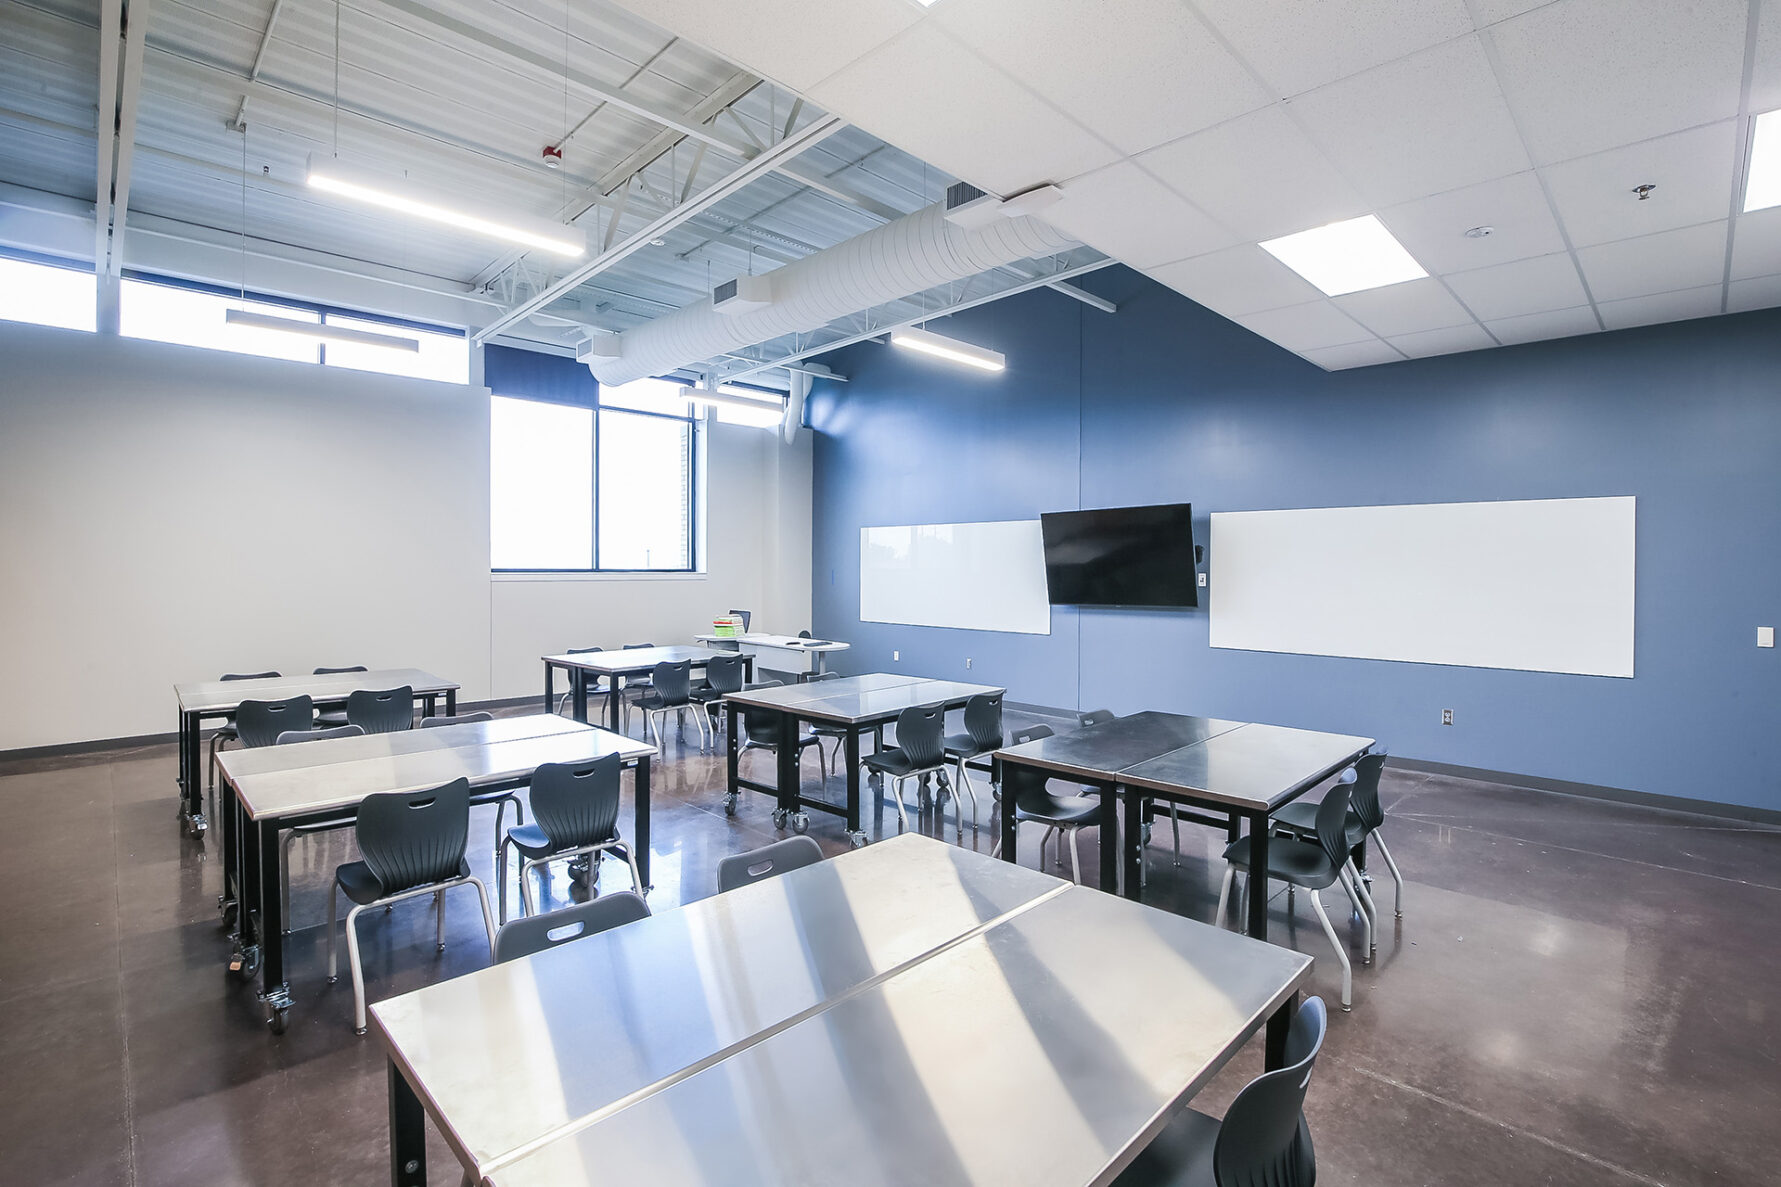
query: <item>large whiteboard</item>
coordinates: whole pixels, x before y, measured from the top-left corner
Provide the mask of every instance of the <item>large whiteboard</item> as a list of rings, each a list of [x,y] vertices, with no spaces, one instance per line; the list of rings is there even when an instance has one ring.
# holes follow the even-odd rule
[[[1050,614],[1039,520],[995,522],[915,525],[861,528],[860,544],[860,620],[873,622],[1037,634],[1050,634]]]
[[[1614,497],[1218,513],[1211,515],[1210,645],[1222,648],[1623,677],[1634,672],[1635,498]]]

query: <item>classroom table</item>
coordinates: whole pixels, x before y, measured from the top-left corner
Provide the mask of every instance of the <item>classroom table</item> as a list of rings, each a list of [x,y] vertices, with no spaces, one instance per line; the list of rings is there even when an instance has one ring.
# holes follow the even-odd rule
[[[204,719],[227,719],[244,700],[277,701],[308,694],[318,709],[344,705],[350,693],[363,689],[379,690],[409,686],[423,702],[427,716],[434,715],[439,697],[444,696],[447,716],[456,716],[456,698],[460,685],[418,669],[387,669],[374,671],[280,677],[251,680],[187,682],[173,685],[178,703],[178,764],[179,809],[181,822],[193,836],[202,836],[209,826],[202,809],[203,769],[200,736]]]
[[[528,784],[536,768],[545,763],[584,763],[613,754],[634,771],[633,830],[629,839],[645,889],[650,885],[650,765],[656,749],[649,744],[550,714],[225,752],[221,764],[226,801],[225,828],[239,835],[234,864],[224,874],[236,895],[234,950],[229,967],[245,978],[261,973],[261,993],[273,1032],[282,1034],[293,999],[284,973],[282,908],[278,873],[281,832],[294,826],[355,817],[359,803],[374,793],[417,791],[466,778],[475,804]]]
[[[972,696],[1004,692],[997,687],[884,673],[780,687],[749,689],[726,696],[728,777],[725,810],[734,815],[742,788],[774,795],[777,803],[772,817],[777,828],[789,825],[800,834],[809,826],[805,806],[845,817],[849,840],[856,848],[865,844],[867,837],[860,825],[860,734],[873,730],[882,749],[882,730],[908,707],[935,705],[950,709],[963,706]],[[842,806],[802,797],[797,740],[803,720],[845,728],[846,800]],[[741,745],[738,728],[740,712],[751,709],[775,711],[781,716],[775,785],[741,779],[739,768]]]
[[[1239,822],[1247,822],[1253,840],[1248,935],[1265,940],[1267,927],[1269,818],[1279,808],[1354,762],[1375,743],[1372,739],[1267,725],[1144,711],[1091,727],[998,750],[992,758],[998,770],[1017,767],[1090,785],[1100,790],[1100,888],[1113,893],[1123,884],[1126,898],[1141,898],[1142,816],[1145,800],[1161,800],[1222,814],[1234,840]],[[1016,822],[1013,812],[1003,813],[1002,859],[1016,861]],[[1118,818],[1118,802],[1124,794],[1123,845]]]
[[[569,674],[572,711],[576,722],[588,721],[587,701],[590,685],[605,675],[609,690],[607,700],[608,727],[615,732],[621,731],[619,698],[622,694],[622,678],[650,676],[657,664],[690,661],[694,669],[702,669],[712,659],[731,654],[706,648],[676,645],[541,656],[544,668],[543,712],[555,713],[554,671],[560,667]],[[754,662],[752,657],[744,655],[744,681],[753,680]],[[690,708],[703,712],[703,706],[693,703]]]
[[[1003,1182],[1063,1187],[1110,1181],[1252,1034],[1267,1027],[1269,1066],[1277,1066],[1311,958],[912,834],[371,1006],[372,1029],[389,1056],[392,1184],[426,1183],[426,1119],[431,1118],[470,1180],[498,1185],[645,1182],[664,1185],[785,1183],[952,1184]]]
[[[850,644],[843,642],[756,632],[748,632],[738,635],[702,634],[694,636],[697,642],[713,648],[746,654],[759,658],[759,651],[780,652],[799,656],[807,667],[806,676],[820,676],[826,672],[828,655],[850,649]]]

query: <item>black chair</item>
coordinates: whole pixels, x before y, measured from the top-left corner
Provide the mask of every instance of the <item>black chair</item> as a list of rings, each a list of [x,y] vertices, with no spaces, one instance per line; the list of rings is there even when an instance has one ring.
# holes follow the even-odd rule
[[[290,886],[289,873],[290,849],[300,835],[331,831],[351,827],[355,820],[351,815],[330,820],[295,826],[286,831],[281,843],[279,874],[281,891],[283,934],[291,934]],[[322,729],[294,729],[278,734],[273,744],[280,746],[349,737],[362,736],[366,731],[351,723]]]
[[[589,890],[597,887],[599,858],[608,851],[622,854],[630,868],[634,891],[644,891],[632,849],[622,839],[618,829],[621,759],[615,754],[584,764],[544,764],[533,773],[530,790],[534,824],[509,827],[497,850],[500,919],[505,923],[507,907],[506,876],[509,845],[520,852],[519,882],[525,914],[537,914],[537,906],[527,874],[554,861],[585,856],[592,862],[588,877]]]
[[[419,728],[426,729],[457,725],[482,723],[494,720],[494,713],[486,711],[480,711],[452,716],[433,716],[421,718]]]
[[[760,749],[777,754],[779,740],[780,714],[773,710],[745,708],[741,716],[743,736],[741,751]],[[827,761],[820,744],[820,738],[812,734],[801,734],[796,742],[800,766],[806,748],[816,746],[820,768],[825,784],[828,777]],[[785,686],[783,681],[773,680],[754,684],[755,689]]]
[[[633,702],[641,699],[650,689],[650,677],[632,676],[613,679],[613,690],[608,694],[620,696],[621,723],[619,728],[628,734],[631,707]],[[624,644],[620,650],[636,650],[655,648],[655,644],[651,642]]]
[[[833,744],[827,760],[829,768],[839,771],[847,736],[854,727],[844,725],[813,722],[810,726],[811,733],[818,738],[829,740]],[[817,683],[837,680],[841,678],[837,671],[809,675],[805,683]]]
[[[326,729],[348,724],[345,707],[320,710],[317,714],[317,729]],[[363,665],[344,667],[319,667],[314,669],[313,675],[345,674],[367,672],[368,668]]]
[[[1319,891],[1339,883],[1358,904],[1359,899],[1349,879],[1349,850],[1345,825],[1349,809],[1348,786],[1339,784],[1326,795],[1317,812],[1315,843],[1284,837],[1271,838],[1268,848],[1268,877],[1307,891],[1315,912],[1341,963],[1343,979],[1342,1007],[1345,1012],[1352,1008],[1352,973],[1349,958],[1320,899]],[[1236,872],[1250,873],[1251,836],[1244,836],[1228,845],[1224,854],[1227,863],[1215,922],[1222,927]],[[1360,911],[1368,950],[1372,949],[1372,921],[1364,908]],[[1251,891],[1248,883],[1254,879],[1246,877],[1245,896]]]
[[[361,726],[370,735],[412,729],[414,725],[414,698],[411,685],[387,690],[355,690],[349,694],[346,710],[348,722]]]
[[[974,789],[969,777],[967,763],[991,754],[1003,746],[1003,693],[973,695],[967,702],[964,709],[965,733],[948,735],[942,740],[946,757],[955,760],[957,776],[956,785],[969,795],[973,806],[973,828],[977,827],[977,802]],[[955,797],[955,808],[959,813],[959,827],[962,834],[962,808]]]
[[[1080,728],[1088,728],[1116,720],[1116,714],[1107,709],[1098,709],[1079,713],[1078,719]]]
[[[752,617],[752,612],[747,610],[733,609],[727,612],[731,616],[739,617],[741,620],[741,628],[743,633],[748,633],[750,629],[750,625]]]
[[[908,824],[902,788],[908,779],[932,775],[944,776],[946,757],[943,746],[944,706],[930,705],[905,708],[898,716],[896,726],[896,747],[862,757],[862,766],[888,780],[893,788],[892,795],[899,815],[900,829],[906,829]]]
[[[345,920],[355,1008],[355,1033],[366,1032],[366,1009],[362,962],[355,924],[357,916],[366,909],[428,894],[437,896],[436,946],[443,951],[445,918],[442,891],[461,885],[473,885],[478,892],[492,959],[497,930],[484,884],[471,874],[466,858],[469,808],[468,780],[461,778],[440,787],[416,792],[374,793],[361,802],[354,827],[362,860],[338,866],[331,893],[328,938],[328,982],[337,982],[336,930],[338,895],[342,890],[354,904]]]
[[[1235,1098],[1222,1121],[1189,1108],[1181,1111],[1114,1181],[1114,1187],[1313,1187],[1316,1177],[1313,1145],[1302,1105],[1327,1028],[1327,1014],[1321,999],[1311,996],[1299,1007],[1287,1036],[1284,1066],[1252,1081]]]
[[[610,892],[591,901],[539,915],[524,917],[501,925],[496,934],[494,959],[497,964],[525,957],[651,916],[647,901],[631,891]]]
[[[224,743],[237,738],[235,715],[231,712],[213,732],[209,742],[208,755],[208,778],[207,791],[209,820],[216,820],[215,791],[218,751]],[[220,680],[226,682],[279,678],[281,673],[274,671],[257,673],[230,673],[221,675]]]
[[[1100,804],[1097,799],[1084,796],[1058,796],[1048,791],[1048,780],[1042,773],[1028,768],[1012,767],[1004,770],[1003,801],[1005,812],[1012,803],[1016,828],[1029,821],[1048,826],[1039,846],[1039,868],[1044,869],[1045,843],[1056,833],[1060,850],[1067,840],[1070,848],[1071,866],[1075,882],[1081,883],[1079,836],[1081,829],[1099,825]],[[1011,742],[1015,745],[1055,735],[1048,726],[1037,725],[1015,731]],[[991,856],[999,856],[1001,844],[999,837]],[[1062,866],[1061,853],[1056,860]]]
[[[314,726],[313,701],[308,695],[302,695],[279,701],[243,700],[235,713],[237,734],[244,748],[256,748],[275,745],[283,732],[310,732]]]
[[[525,803],[516,789],[473,796],[472,802],[479,805],[494,804],[497,808],[497,817],[494,827],[493,846],[498,849],[504,833],[505,808],[510,803],[515,807],[517,823],[525,824]],[[483,723],[494,720],[494,714],[487,710],[450,716],[433,716],[421,718],[419,728],[426,729],[457,725]]]
[[[605,677],[595,676],[586,676],[588,683],[588,695],[590,699],[596,696],[610,696],[611,688],[610,683]],[[572,687],[559,698],[556,712],[560,714],[567,712],[574,695]],[[591,646],[582,648],[568,648],[565,654],[572,655],[598,653],[603,651],[603,647]]]
[[[1402,917],[1403,878],[1379,831],[1385,819],[1379,796],[1379,782],[1387,755],[1383,749],[1375,748],[1341,776],[1341,781],[1350,786],[1350,813],[1346,827],[1352,854],[1369,844],[1382,855],[1395,882],[1395,916]],[[1283,806],[1272,818],[1275,828],[1309,839],[1315,835],[1317,805],[1300,800]],[[1377,909],[1372,913],[1377,921]]]
[[[722,893],[774,877],[792,870],[816,864],[823,860],[823,853],[816,841],[807,836],[796,836],[753,850],[729,856],[720,861],[718,871],[718,890]]]
[[[725,716],[721,711],[723,696],[743,690],[745,671],[745,657],[739,654],[712,657],[705,665],[706,679],[691,692],[692,700],[701,705],[713,738],[721,727]]]
[[[691,660],[658,663],[653,670],[649,687],[639,698],[637,703],[646,716],[645,741],[653,728],[657,746],[665,750],[665,721],[670,713],[679,714],[683,728],[685,710],[695,707],[692,695]],[[695,715],[699,730],[701,752],[705,749],[707,741],[705,713],[701,707]]]
[[[797,637],[800,639],[813,639],[814,637],[811,631],[807,629],[799,631]]]

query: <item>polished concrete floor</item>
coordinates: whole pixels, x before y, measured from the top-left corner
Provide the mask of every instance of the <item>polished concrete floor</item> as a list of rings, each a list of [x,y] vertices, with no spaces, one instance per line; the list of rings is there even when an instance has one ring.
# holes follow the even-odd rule
[[[1324,1184],[1781,1184],[1781,830],[1392,770],[1383,786],[1390,844],[1408,881],[1403,919],[1387,922],[1375,965],[1356,967],[1354,1012],[1337,1014],[1306,1105]],[[328,877],[350,853],[349,833],[302,841],[296,850],[295,925],[287,966],[297,1002],[288,1034],[272,1038],[250,990],[225,976],[215,849],[182,837],[175,826],[171,745],[0,767],[0,838],[9,900],[0,915],[0,1184],[360,1184],[387,1181],[385,1065],[373,1041],[352,1035],[350,985],[327,986],[321,937]],[[749,795],[733,820],[721,812],[722,759],[671,743],[654,799],[655,910],[713,893],[718,858],[775,839],[768,800]],[[435,953],[430,899],[404,904],[363,927],[372,1000],[483,966],[488,955],[470,890],[450,904],[447,951]],[[1221,871],[1218,836],[1188,827],[1178,867],[1161,827],[1149,852],[1150,901],[1204,920],[1212,915]],[[1307,906],[1275,898],[1274,937],[1316,956],[1316,989],[1333,1003],[1340,983],[1325,940]],[[1253,1043],[1196,1103],[1217,1113],[1262,1062]],[[493,809],[475,810],[472,861],[489,877]],[[818,815],[812,831],[831,853],[845,849],[838,820]],[[456,1184],[456,1168],[434,1134],[431,1181]],[[990,850],[989,815],[960,843]],[[920,827],[958,841],[950,811],[943,827],[928,814]],[[601,884],[624,886],[622,866],[607,862]],[[1381,867],[1374,893],[1389,905],[1391,886]],[[884,809],[874,828],[896,830],[895,811]],[[1091,833],[1084,836],[1085,869],[1097,859]],[[559,876],[553,894],[582,893]]]

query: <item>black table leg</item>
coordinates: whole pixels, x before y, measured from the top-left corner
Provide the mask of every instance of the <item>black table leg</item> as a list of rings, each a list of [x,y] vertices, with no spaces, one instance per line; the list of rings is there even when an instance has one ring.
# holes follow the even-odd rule
[[[423,717],[432,717],[436,715],[437,705],[437,694],[433,693],[424,693],[422,699],[424,712]]]
[[[224,781],[218,806],[223,842],[223,891],[218,900],[219,909],[226,916],[232,907],[238,910],[241,896],[239,857],[240,842],[239,829],[239,811],[234,791],[231,785]]]
[[[846,785],[847,828],[852,841],[856,846],[865,844],[865,835],[861,827],[860,746],[860,730],[856,727],[849,727],[845,735],[843,748],[844,760],[847,764]]]
[[[586,672],[580,669],[570,669],[572,701],[572,714],[575,721],[585,724],[588,722],[588,689]]]
[[[1248,880],[1249,903],[1247,933],[1252,937],[1263,940],[1267,939],[1267,923],[1269,888],[1268,868],[1270,827],[1268,813],[1262,812],[1247,814],[1251,840],[1249,857],[1250,869]]]
[[[449,689],[445,691],[446,712],[446,716],[454,718],[457,714],[457,689]]]
[[[1269,1018],[1266,1025],[1264,1070],[1271,1071],[1286,1066],[1286,1045],[1291,1026],[1297,1012],[1300,995],[1295,990]]]
[[[621,732],[622,684],[619,676],[612,674],[607,677],[608,686],[607,705],[608,728],[615,733]],[[579,699],[582,706],[580,720],[586,722],[585,700],[587,695],[586,674],[580,673],[581,681]]]
[[[425,1116],[418,1096],[391,1060],[388,1065],[391,1159],[391,1182],[394,1187],[427,1187],[426,1163]]]
[[[544,662],[544,688],[542,712],[548,714],[554,712],[554,665],[548,662]]]
[[[1142,901],[1143,821],[1144,797],[1134,789],[1126,788],[1124,797],[1124,819],[1119,848],[1123,858],[1123,896],[1134,901]],[[1103,855],[1107,852],[1107,834],[1102,833]]]
[[[779,743],[776,748],[777,768],[778,805],[781,812],[788,814],[797,812],[801,778],[797,740],[798,720],[793,714],[781,712],[779,716]],[[785,822],[781,820],[776,822],[782,828]]]
[[[1098,823],[1100,850],[1100,888],[1105,892],[1117,894],[1120,890],[1118,885],[1120,852],[1119,848],[1118,793],[1116,785],[1098,784],[1100,795],[1100,810]]]
[[[271,1028],[274,1034],[284,1034],[291,999],[283,971],[283,925],[279,873],[280,851],[280,826],[276,818],[257,822],[260,915],[258,929],[262,983],[260,999],[267,1007]]]
[[[645,890],[652,888],[650,864],[650,793],[651,759],[646,755],[637,760],[634,777],[634,823],[637,867]]]
[[[202,759],[201,716],[196,713],[184,713],[182,717],[181,744],[184,779],[182,789],[184,822],[195,835],[201,831],[195,826],[202,817],[202,797],[204,781],[204,772]]]
[[[992,757],[992,779],[1003,791],[1001,814],[1001,836],[1000,855],[1003,860],[1012,863],[1017,861],[1018,824],[1012,790],[1007,781],[1007,767],[1000,757]]]
[[[727,776],[727,794],[733,802],[739,794],[739,752],[738,730],[740,716],[738,708],[735,704],[726,702],[724,707],[726,716]]]

